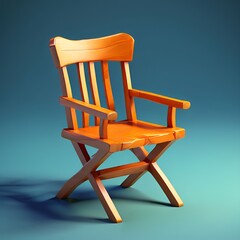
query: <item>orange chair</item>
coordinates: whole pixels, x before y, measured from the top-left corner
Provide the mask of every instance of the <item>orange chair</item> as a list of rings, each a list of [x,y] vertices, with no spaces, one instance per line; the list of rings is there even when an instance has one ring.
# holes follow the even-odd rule
[[[122,220],[108,193],[103,185],[102,180],[128,175],[121,185],[124,188],[132,186],[145,172],[150,172],[163,190],[172,205],[180,207],[184,204],[175,190],[156,162],[159,158],[175,140],[183,138],[185,134],[185,130],[176,126],[175,116],[176,108],[187,109],[190,107],[190,102],[176,99],[132,88],[129,66],[129,62],[132,61],[134,44],[134,40],[130,35],[123,33],[100,38],[83,40],[70,40],[60,37],[55,37],[50,40],[50,49],[55,64],[59,71],[63,96],[60,99],[60,103],[65,106],[68,128],[62,130],[62,136],[70,140],[78,155],[83,166],[77,173],[68,180],[57,194],[57,198],[62,199],[67,198],[73,191],[77,187],[86,180],[89,180],[100,200],[109,218],[113,222],[121,222]],[[168,106],[167,122],[167,126],[159,125],[138,120],[135,109],[134,98],[141,98]],[[111,85],[108,61],[119,61],[121,68],[126,110],[126,120],[117,121],[118,114],[115,110],[114,100]],[[139,161],[132,163],[99,170],[97,169],[112,153],[129,149],[135,154]],[[67,69],[67,65],[76,64],[82,99],[80,100],[73,98],[72,91]],[[100,62],[104,89],[106,98],[107,108],[101,107],[96,77],[95,62]],[[93,101],[90,104],[85,74],[84,66],[88,68],[88,78]],[[91,159],[87,150],[86,145],[93,147],[98,149]],[[79,127],[77,117],[76,110],[82,111],[82,127]],[[151,144],[156,145],[149,154],[144,147]],[[94,126],[90,126],[89,115],[95,116]]]

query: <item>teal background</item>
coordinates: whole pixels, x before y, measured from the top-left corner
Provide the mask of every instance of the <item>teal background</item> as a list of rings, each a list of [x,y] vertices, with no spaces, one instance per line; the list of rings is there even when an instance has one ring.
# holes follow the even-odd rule
[[[58,0],[34,1],[0,0],[1,61],[0,76],[0,124],[1,131],[0,146],[0,239],[107,239],[240,239],[240,140],[240,106],[240,1],[228,0],[137,1],[133,0],[109,1],[68,1]],[[187,136],[173,145],[158,162],[178,191],[185,204],[182,208],[170,207],[166,198],[151,176],[147,174],[131,188],[123,190],[118,186],[124,178],[110,180],[105,183],[123,220],[121,224],[110,224],[102,207],[89,184],[85,183],[76,190],[68,201],[61,201],[54,199],[55,194],[65,181],[80,168],[79,161],[70,143],[60,137],[61,129],[66,126],[64,110],[58,103],[58,98],[61,94],[58,75],[52,61],[48,46],[49,39],[57,35],[72,39],[93,38],[125,31],[135,37],[135,53],[131,68],[133,87],[192,101],[192,107],[189,111],[178,110],[177,115],[178,125],[187,129]],[[165,121],[162,114],[166,112],[154,103],[137,101],[137,108],[140,118],[154,122]],[[118,110],[122,110],[122,93],[118,89],[120,78],[118,67],[113,65],[112,73],[117,75],[112,82]],[[106,165],[127,161],[133,157],[129,151],[114,154]],[[150,114],[146,118],[145,110]]]

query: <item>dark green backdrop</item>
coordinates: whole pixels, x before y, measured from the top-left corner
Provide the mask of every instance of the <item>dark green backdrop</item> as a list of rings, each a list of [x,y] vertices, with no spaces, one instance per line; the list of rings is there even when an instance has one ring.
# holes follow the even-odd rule
[[[173,239],[240,239],[240,193],[239,189],[240,175],[240,107],[240,1],[225,0],[157,0],[139,1],[131,0],[111,1],[55,0],[36,1],[0,0],[0,44],[1,48],[0,81],[0,126],[1,130],[0,147],[1,151],[0,172],[0,231],[1,239],[65,239],[70,238],[93,239]],[[48,44],[50,37],[59,36],[74,39],[99,37],[126,31],[135,38],[135,54],[131,67],[133,87],[192,101],[192,108],[187,111],[178,111],[178,124],[187,129],[187,136],[172,147],[159,162],[185,202],[184,208],[172,208],[161,203],[168,202],[151,177],[147,175],[132,188],[123,191],[115,187],[122,179],[111,180],[106,183],[124,222],[118,225],[110,224],[106,221],[106,216],[91,188],[87,183],[74,192],[72,203],[53,200],[54,195],[66,179],[79,169],[79,162],[69,142],[60,137],[61,129],[66,126],[64,112],[57,99],[61,95],[58,75],[49,52]],[[144,110],[149,112],[148,120],[156,122],[164,120],[161,109],[153,103],[137,101],[139,115],[144,118]],[[119,111],[123,109],[122,94],[118,89],[120,82],[117,67],[113,65],[113,72],[116,76],[112,83]],[[133,156],[126,152],[114,156],[111,161],[124,161]]]

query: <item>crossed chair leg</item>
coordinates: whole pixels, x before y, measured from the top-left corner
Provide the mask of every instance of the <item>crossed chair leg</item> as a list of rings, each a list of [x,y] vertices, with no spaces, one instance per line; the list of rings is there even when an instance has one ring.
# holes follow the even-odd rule
[[[134,163],[98,171],[95,170],[111,155],[108,148],[100,148],[91,159],[84,144],[73,142],[72,143],[83,166],[80,171],[79,171],[66,182],[57,194],[57,198],[62,199],[67,198],[74,190],[78,186],[85,181],[89,180],[91,184],[102,204],[110,220],[116,223],[123,222],[114,204],[102,182],[102,179],[106,179],[124,175],[129,175],[123,182],[121,186],[125,188],[132,186],[138,179],[148,171],[152,174],[166,195],[172,205],[179,207],[183,205],[182,201],[172,185],[168,179],[159,167],[156,162],[163,153],[169,148],[173,142],[158,143],[149,154],[144,147],[133,148],[132,151],[140,161],[139,163]]]

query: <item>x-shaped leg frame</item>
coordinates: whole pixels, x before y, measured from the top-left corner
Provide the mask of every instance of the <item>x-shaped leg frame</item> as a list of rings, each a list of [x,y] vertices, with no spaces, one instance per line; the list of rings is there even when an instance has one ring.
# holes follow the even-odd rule
[[[140,147],[132,149],[132,152],[136,155],[140,162],[140,163],[127,164],[123,166],[110,168],[105,170],[95,171],[111,154],[108,148],[100,148],[91,159],[84,144],[72,142],[73,145],[83,166],[80,171],[79,171],[65,183],[58,193],[57,198],[63,199],[68,197],[80,184],[87,180],[89,180],[93,188],[97,194],[110,220],[117,223],[122,221],[122,220],[114,204],[101,180],[118,176],[130,174],[121,185],[124,188],[132,186],[145,172],[149,171],[156,180],[166,195],[173,206],[182,206],[183,203],[170,182],[158,166],[156,162],[160,156],[164,153],[173,142],[158,143],[150,153],[147,152],[144,147]],[[113,175],[112,172],[116,172]]]
[[[79,158],[83,165],[82,169],[78,172],[66,182],[59,192],[56,197],[61,199],[66,198],[70,195],[75,188],[88,179],[96,193],[102,204],[110,220],[117,223],[122,221],[122,220],[114,204],[102,182],[98,176],[95,171],[111,154],[107,149],[102,148],[98,150],[96,154],[95,153],[91,160],[85,146],[85,145],[74,142],[72,142],[75,149]]]
[[[129,175],[124,181],[121,185],[122,187],[126,188],[131,186],[141,177],[148,171],[151,173],[158,183],[162,189],[172,205],[178,207],[183,206],[183,203],[181,199],[174,188],[171,183],[163,172],[159,167],[156,162],[162,155],[173,143],[173,141],[169,141],[171,142],[166,142],[157,144],[149,154],[144,147],[141,147],[132,149],[132,151],[140,161],[144,161],[149,163],[149,167],[146,172],[146,170],[139,173]]]

